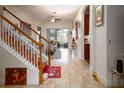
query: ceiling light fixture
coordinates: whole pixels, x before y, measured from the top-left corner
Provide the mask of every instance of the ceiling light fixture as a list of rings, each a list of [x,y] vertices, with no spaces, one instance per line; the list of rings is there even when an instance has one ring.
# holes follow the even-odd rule
[[[55,20],[54,16],[52,16],[51,21],[51,22],[55,22]]]
[[[52,24],[54,21],[55,23],[55,19],[51,19]]]

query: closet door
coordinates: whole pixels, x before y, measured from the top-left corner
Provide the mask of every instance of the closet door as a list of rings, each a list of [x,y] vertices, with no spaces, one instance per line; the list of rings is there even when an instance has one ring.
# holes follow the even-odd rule
[[[84,41],[84,59],[87,60],[88,64],[89,63],[90,55],[90,44],[88,42],[88,38],[85,38]],[[84,26],[84,36],[87,37],[88,37],[89,33],[89,15],[85,15],[84,20],[85,20],[84,23],[85,23]]]

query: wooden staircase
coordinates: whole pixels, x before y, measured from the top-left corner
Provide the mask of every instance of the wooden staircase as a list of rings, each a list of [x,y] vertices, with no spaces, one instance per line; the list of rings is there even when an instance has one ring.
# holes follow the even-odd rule
[[[43,82],[43,68],[45,64],[50,65],[50,44],[49,40],[48,40],[31,28],[29,28],[31,32],[31,33],[36,35],[44,40],[48,43],[47,52],[48,50],[47,58],[48,56],[47,61],[47,63],[43,63],[43,50],[44,44],[40,42],[35,39],[30,35],[21,30],[22,29],[18,27],[8,19],[5,16],[1,15],[0,16],[0,42],[1,42],[0,44],[4,45],[9,49],[12,51],[14,51],[14,53],[20,56],[26,61],[24,62],[28,62],[30,63],[35,67],[38,69],[39,69],[39,84],[42,84]],[[15,18],[21,23],[23,21],[17,17],[12,13],[9,11],[4,7],[3,8],[4,12],[6,12],[10,14]],[[28,27],[30,27],[25,24],[24,25]]]

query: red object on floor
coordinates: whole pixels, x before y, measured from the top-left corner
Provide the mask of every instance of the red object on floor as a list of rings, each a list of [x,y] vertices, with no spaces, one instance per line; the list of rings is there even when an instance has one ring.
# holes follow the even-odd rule
[[[43,73],[49,73],[49,65],[45,65],[45,67],[43,69]]]
[[[48,78],[61,78],[61,66],[49,66],[49,71],[48,75],[49,73]]]

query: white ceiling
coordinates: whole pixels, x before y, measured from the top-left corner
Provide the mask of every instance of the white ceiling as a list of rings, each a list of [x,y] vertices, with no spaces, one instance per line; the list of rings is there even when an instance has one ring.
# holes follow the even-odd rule
[[[48,20],[48,16],[55,16],[55,18],[59,18],[63,21],[72,21],[73,18],[81,6],[79,5],[21,5],[19,6],[15,5],[14,7],[18,8],[19,9],[28,15],[37,20],[43,21],[47,21]],[[56,14],[53,13],[56,12]]]

